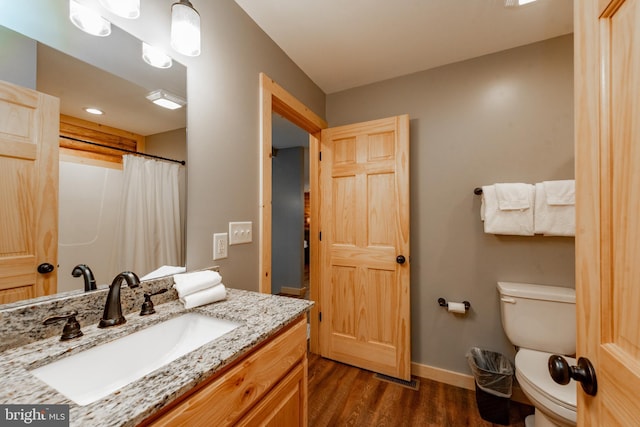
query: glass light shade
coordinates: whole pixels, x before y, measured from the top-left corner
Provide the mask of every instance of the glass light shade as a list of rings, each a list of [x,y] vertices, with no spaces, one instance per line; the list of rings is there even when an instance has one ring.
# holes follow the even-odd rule
[[[137,19],[140,15],[140,0],[100,0],[100,4],[105,8],[116,15],[126,18],[131,19]]]
[[[142,57],[145,62],[154,67],[164,69],[172,67],[172,58],[165,54],[164,51],[159,48],[155,47],[143,42],[142,45]]]
[[[171,38],[171,46],[179,53],[189,56],[198,56],[201,51],[200,45],[201,41],[200,30],[200,16],[188,0],[183,0],[172,5]]]
[[[69,18],[74,25],[83,31],[91,35],[104,37],[109,35],[111,32],[111,23],[105,19],[96,11],[90,8],[80,4],[73,0],[69,0]]]

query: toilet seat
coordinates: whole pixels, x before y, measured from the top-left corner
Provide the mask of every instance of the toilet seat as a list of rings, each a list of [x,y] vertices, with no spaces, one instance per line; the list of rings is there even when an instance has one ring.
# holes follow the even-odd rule
[[[515,359],[516,377],[524,393],[531,399],[532,403],[550,416],[570,425],[576,425],[577,416],[576,409],[577,394],[575,381],[571,380],[569,384],[563,386],[554,382],[548,371],[548,359],[553,354],[527,349],[520,349],[517,353]],[[570,365],[575,366],[577,361],[573,358],[564,357]]]

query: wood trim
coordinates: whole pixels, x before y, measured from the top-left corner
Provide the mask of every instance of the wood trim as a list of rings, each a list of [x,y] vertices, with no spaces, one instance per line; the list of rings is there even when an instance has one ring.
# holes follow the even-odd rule
[[[259,141],[260,149],[260,204],[259,233],[260,244],[259,265],[260,276],[259,285],[259,291],[263,293],[271,293],[271,274],[272,214],[271,210],[272,196],[272,167],[271,163],[272,149],[272,121],[271,116],[274,111],[313,135],[327,127],[327,123],[264,73],[259,73],[260,89],[260,137]],[[316,252],[310,249],[310,280],[314,281],[315,273],[311,260]],[[312,164],[318,161],[310,146],[310,167],[313,172],[316,167]],[[312,249],[317,243],[317,236],[310,235],[310,243]],[[311,193],[311,208],[313,212],[314,198]]]
[[[606,242],[601,245],[601,237],[609,235],[608,230],[601,229],[601,196],[600,167],[602,163],[600,145],[601,134],[599,113],[601,100],[599,58],[601,48],[600,24],[597,19],[606,2],[596,0],[576,2],[574,6],[574,68],[575,142],[576,212],[575,261],[576,275],[577,355],[588,357],[599,373],[599,356],[598,339],[601,335],[600,322],[600,279],[606,279],[605,268],[601,268],[601,259],[608,259],[609,255]],[[578,414],[577,425],[590,426],[598,425],[600,404],[585,393],[578,392],[577,396]]]
[[[60,135],[98,143],[114,147],[115,149],[93,146],[70,140],[64,138],[60,138],[60,145],[61,149],[65,149],[66,154],[89,159],[96,159],[109,162],[121,163],[123,152],[116,150],[118,148],[141,152],[144,152],[145,144],[145,137],[128,131],[61,114],[60,117]]]
[[[310,168],[310,189],[309,196],[310,202],[309,257],[309,277],[310,299],[316,303],[311,308],[309,314],[310,325],[311,331],[309,343],[310,352],[319,353],[320,349],[319,328],[319,315],[322,309],[321,301],[320,276],[320,243],[319,239],[320,229],[320,203],[319,199],[320,189],[319,185],[320,169],[320,164],[319,160],[320,152],[320,131],[314,134],[310,134],[309,144]]]
[[[60,148],[60,152],[59,161],[82,164],[107,168],[113,169],[122,170],[123,166],[122,162],[116,162],[113,160],[113,156],[106,156],[109,158],[106,158],[102,155],[94,153],[82,152],[65,148]]]
[[[412,362],[411,367],[413,377],[414,376],[430,380],[469,390],[475,390],[475,381],[472,375],[464,374],[439,368]],[[511,400],[521,403],[533,406],[533,405],[523,392],[519,385],[514,381],[512,392]]]

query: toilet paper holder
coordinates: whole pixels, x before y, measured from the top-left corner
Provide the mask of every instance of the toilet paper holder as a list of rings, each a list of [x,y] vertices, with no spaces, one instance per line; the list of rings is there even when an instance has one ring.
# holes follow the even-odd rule
[[[437,301],[439,305],[439,306],[448,308],[448,303],[444,298],[440,297]],[[469,310],[471,305],[469,301],[463,301],[462,304],[463,304],[465,308],[465,312]]]

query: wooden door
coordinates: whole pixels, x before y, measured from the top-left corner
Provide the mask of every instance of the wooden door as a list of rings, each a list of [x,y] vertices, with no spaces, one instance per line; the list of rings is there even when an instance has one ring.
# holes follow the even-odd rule
[[[0,303],[6,303],[28,298],[55,293],[57,289],[58,201],[58,152],[59,100],[51,96],[0,81]],[[42,274],[37,272],[38,265],[48,262],[55,269],[51,272]]]
[[[322,356],[383,374],[406,380],[410,380],[410,301],[409,282],[410,278],[409,229],[409,118],[407,115],[322,130],[321,138],[320,187],[320,229],[321,301],[320,344]]]
[[[598,385],[597,395],[591,397],[578,387],[578,426],[640,426],[640,0],[581,0],[575,2],[576,173],[577,187],[576,277],[578,328],[577,341],[578,355],[589,359],[594,364]]]

